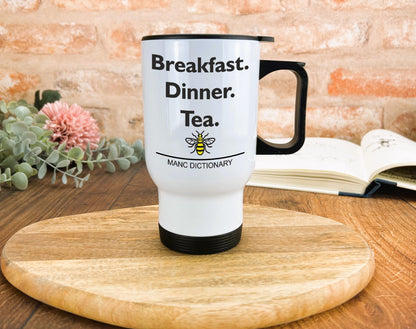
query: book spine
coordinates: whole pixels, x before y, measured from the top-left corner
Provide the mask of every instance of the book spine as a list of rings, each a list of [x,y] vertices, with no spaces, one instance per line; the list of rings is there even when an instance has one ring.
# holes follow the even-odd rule
[[[360,194],[345,192],[339,192],[340,197],[341,196],[348,196],[359,197],[368,198],[370,197],[384,184],[395,186],[397,186],[397,183],[380,179],[376,179],[368,185],[364,194]]]

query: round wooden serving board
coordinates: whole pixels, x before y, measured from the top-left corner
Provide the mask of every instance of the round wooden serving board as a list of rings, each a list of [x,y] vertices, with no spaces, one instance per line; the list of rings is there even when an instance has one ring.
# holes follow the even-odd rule
[[[245,205],[242,240],[238,246],[226,252],[210,255],[186,255],[168,250],[159,241],[157,220],[158,206],[148,206],[84,214],[51,219],[32,224],[16,233],[7,243],[2,252],[1,268],[9,282],[28,295],[47,304],[85,317],[120,326],[134,328],[263,328],[295,320],[332,308],[348,300],[361,291],[370,281],[374,271],[374,259],[372,251],[360,235],[338,222],[313,215],[263,206]]]

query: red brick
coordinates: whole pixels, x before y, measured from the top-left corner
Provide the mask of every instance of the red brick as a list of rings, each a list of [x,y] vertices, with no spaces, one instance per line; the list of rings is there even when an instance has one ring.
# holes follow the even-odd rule
[[[67,95],[70,94],[87,94],[120,95],[137,95],[141,90],[141,81],[138,74],[130,73],[121,73],[109,71],[92,70],[62,71],[57,72],[55,78],[55,87]]]
[[[3,99],[7,101],[18,100],[24,96],[25,92],[33,88],[38,85],[40,80],[38,76],[31,75],[27,75],[19,72],[5,71],[0,71],[0,99]]]
[[[411,7],[415,7],[415,2],[412,0],[374,0],[370,1],[358,0],[314,0],[314,3],[327,6],[334,9],[377,9],[382,10],[387,9],[391,9]]]
[[[253,28],[251,33],[258,34],[275,36],[275,41],[273,45],[276,52],[283,53],[298,53],[347,48],[359,48],[364,46],[368,42],[369,24],[367,21],[352,20],[347,19],[326,21],[312,19],[308,21],[299,21],[295,23],[292,21],[280,24],[264,23],[264,29],[260,26]]]
[[[105,102],[102,107],[96,106],[90,106],[82,103],[83,108],[91,112],[96,119],[101,127],[102,127],[101,132],[109,137],[123,137],[129,142],[133,142],[138,138],[143,139],[143,133],[144,129],[143,124],[143,113],[139,108],[139,102],[136,100],[126,100],[125,98],[121,100],[110,100]]]
[[[271,108],[276,107],[290,106],[294,103],[296,96],[297,82],[296,77],[292,72],[285,70],[273,72],[260,80],[259,85],[259,102],[258,100],[259,107]],[[316,77],[321,72],[317,72],[312,69],[308,70],[308,64],[304,67],[307,71],[310,78],[314,80],[308,84],[308,97],[320,95],[321,91],[317,90],[318,85],[315,83]]]
[[[40,0],[26,0],[24,1],[0,1],[0,12],[4,10],[9,11],[15,12],[20,11],[33,11],[38,9],[40,4]]]
[[[386,123],[386,129],[389,129],[395,131],[404,136],[411,139],[416,141],[416,110],[412,111],[408,111],[403,113],[398,116],[391,122]]]
[[[109,31],[107,39],[107,46],[110,53],[110,57],[114,58],[129,59],[136,59],[140,57],[141,51],[141,39],[144,35],[155,34],[189,33],[227,33],[228,29],[226,25],[222,23],[206,21],[208,22],[191,22],[181,23],[163,22],[138,28],[128,24],[122,25]]]
[[[137,10],[144,9],[155,9],[164,8],[169,5],[169,0],[154,0],[150,1],[142,0],[53,0],[53,3],[60,8],[63,8],[69,10],[92,10],[96,11],[100,10],[119,9]]]
[[[347,107],[315,107],[307,109],[306,132],[307,136],[312,137],[331,137],[349,140],[358,143],[366,132],[372,129],[381,128],[382,126],[383,111],[381,108]],[[292,108],[267,108],[259,110],[258,121],[258,134],[265,138],[272,138],[291,137],[293,134],[293,124],[294,120]]]
[[[0,49],[4,51],[10,51],[20,53],[45,54],[72,54],[83,53],[91,49],[97,42],[97,34],[94,26],[76,24],[53,23],[49,24],[34,25],[18,24],[0,25],[0,34],[1,38]]]
[[[131,59],[136,59],[140,57],[141,49],[141,39],[144,34],[134,27],[130,25],[125,25],[113,29],[109,31],[107,46],[108,50],[110,53],[110,57],[114,58]]]
[[[160,33],[166,34],[173,33],[202,33],[200,34],[209,33],[220,34],[228,32],[228,28],[226,24],[217,22],[209,21],[190,21],[192,22],[176,23],[160,23],[156,25],[151,33]]]
[[[277,1],[271,0],[246,0],[242,1],[238,0],[215,0],[209,1],[187,0],[187,8],[189,13],[207,13],[234,14],[241,15],[261,13],[272,12],[283,12],[289,10],[300,10],[306,8],[309,2],[308,0]]]
[[[397,19],[388,20],[384,22],[383,29],[383,44],[385,48],[394,48],[403,47],[416,48],[416,19],[412,18],[405,19],[401,18],[395,18]]]
[[[416,97],[416,69],[402,70],[398,69],[380,70],[352,71],[340,68],[331,73],[331,80],[328,86],[328,94],[334,96],[348,96],[352,95],[363,96],[370,96],[385,97],[389,96],[394,97]]]

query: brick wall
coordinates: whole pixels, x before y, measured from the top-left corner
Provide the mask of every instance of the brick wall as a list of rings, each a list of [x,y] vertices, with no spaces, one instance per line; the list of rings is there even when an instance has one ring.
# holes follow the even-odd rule
[[[304,61],[310,78],[307,124],[307,135],[340,137],[357,142],[367,130],[382,127],[393,130],[416,140],[416,0],[251,0],[239,1],[211,0],[207,1],[187,0],[0,0],[0,98],[8,100],[23,98],[32,101],[36,89],[59,89],[67,102],[76,103],[93,112],[106,136],[122,136],[130,141],[143,135],[140,52],[141,36],[156,33],[229,33],[275,36],[275,44],[262,44],[262,58]],[[261,80],[260,93],[259,131],[266,137],[286,136],[291,134],[295,82],[292,73],[278,72]]]

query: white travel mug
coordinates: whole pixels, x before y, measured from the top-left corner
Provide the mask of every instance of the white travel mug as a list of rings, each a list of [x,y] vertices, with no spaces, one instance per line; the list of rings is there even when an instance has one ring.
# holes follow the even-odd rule
[[[241,237],[243,218],[243,190],[254,168],[256,149],[258,154],[294,153],[303,145],[305,134],[305,119],[308,77],[303,63],[260,60],[260,41],[274,41],[273,37],[264,37],[237,35],[180,34],[176,35],[153,35],[142,37],[142,63],[145,145],[145,157],[148,170],[158,189],[159,205],[159,229],[161,242],[170,249],[191,254],[207,254],[225,251],[237,245]],[[257,111],[259,78],[278,70],[291,70],[297,78],[297,90],[293,140],[285,144],[272,144],[257,136]]]

